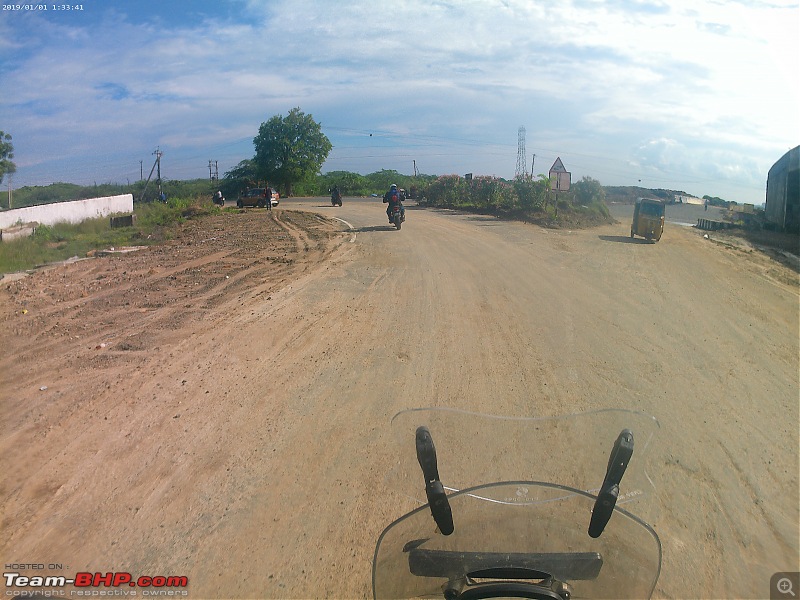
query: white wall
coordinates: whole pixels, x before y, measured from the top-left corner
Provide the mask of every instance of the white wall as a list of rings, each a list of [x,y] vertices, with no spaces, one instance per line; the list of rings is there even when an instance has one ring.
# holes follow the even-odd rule
[[[44,225],[51,225],[60,222],[78,223],[90,218],[104,217],[117,213],[129,213],[133,211],[133,194],[88,199],[34,206],[4,211],[0,211],[0,228],[7,228],[19,223],[37,222]]]
[[[677,203],[689,204],[696,205],[703,205],[706,201],[703,199],[689,196],[679,195],[674,196],[676,204]]]

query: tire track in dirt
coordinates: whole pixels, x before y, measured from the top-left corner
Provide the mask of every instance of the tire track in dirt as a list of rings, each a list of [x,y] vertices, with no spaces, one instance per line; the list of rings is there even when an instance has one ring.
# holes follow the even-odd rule
[[[208,252],[210,248],[195,240],[183,245],[151,248],[123,256],[103,258],[60,266],[8,284],[5,291],[10,295],[3,306],[14,306],[16,311],[4,315],[10,334],[31,341],[18,349],[17,360],[32,362],[64,344],[64,336],[75,340],[75,350],[82,346],[93,347],[123,337],[142,337],[143,331],[165,329],[179,330],[188,319],[209,316],[210,309],[222,309],[235,303],[237,294],[240,305],[274,289],[299,270],[306,271],[309,265],[324,258],[329,240],[321,235],[317,240],[302,231],[302,226],[325,227],[331,232],[339,228],[338,224],[326,224],[317,218],[282,216],[275,210],[273,238],[251,257],[247,247],[234,247],[223,250]],[[250,236],[258,235],[257,224],[244,222],[245,229]],[[186,260],[190,249],[203,255]],[[36,295],[27,294],[29,286],[36,289]],[[143,346],[142,342],[128,346]]]
[[[183,412],[188,419],[207,399],[181,406],[186,379],[207,378],[220,360],[210,354],[198,364],[187,364],[182,348],[187,344],[207,344],[215,339],[207,333],[226,319],[233,323],[240,304],[262,303],[263,296],[316,267],[342,241],[341,224],[303,213],[240,211],[185,224],[177,237],[160,246],[120,256],[110,256],[49,268],[0,286],[0,333],[6,350],[0,358],[0,390],[4,399],[1,445],[6,473],[0,486],[4,530],[12,532],[3,545],[8,548],[24,534],[26,523],[56,518],[65,511],[87,475],[103,470],[116,459],[99,450],[98,433],[119,441],[106,448],[111,451],[128,450],[159,431],[171,432]],[[137,411],[137,405],[149,394],[157,413]],[[159,463],[160,443],[142,468]],[[30,464],[36,464],[39,476],[33,483],[27,475]],[[137,474],[122,475],[136,489]],[[118,489],[123,479],[111,477]],[[219,427],[212,419],[206,427]]]

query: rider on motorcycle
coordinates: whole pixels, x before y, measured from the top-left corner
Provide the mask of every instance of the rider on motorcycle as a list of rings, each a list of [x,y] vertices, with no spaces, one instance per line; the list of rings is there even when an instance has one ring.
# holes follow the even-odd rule
[[[391,217],[392,210],[395,206],[399,205],[402,217],[404,220],[404,214],[405,210],[402,201],[401,195],[396,184],[392,184],[389,191],[384,195],[383,200],[384,203],[389,203],[386,212],[390,224],[392,221],[392,215]]]

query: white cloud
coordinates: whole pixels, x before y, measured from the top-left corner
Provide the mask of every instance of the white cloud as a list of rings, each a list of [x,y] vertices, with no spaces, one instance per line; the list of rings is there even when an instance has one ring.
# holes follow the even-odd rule
[[[13,131],[19,167],[45,163],[50,168],[68,154],[112,156],[125,149],[137,158],[161,144],[188,157],[231,147],[231,141],[254,136],[261,121],[298,105],[332,128],[335,148],[329,162],[363,171],[370,160],[345,160],[350,142],[340,129],[393,131],[393,149],[373,149],[359,137],[351,138],[385,162],[395,156],[405,164],[409,154],[426,157],[441,172],[468,170],[514,175],[517,126],[526,124],[530,147],[576,156],[576,162],[603,182],[622,183],[636,163],[680,184],[689,165],[733,183],[753,186],[747,193],[758,193],[763,177],[753,177],[752,170],[766,168],[799,138],[798,114],[797,6],[778,8],[755,4],[570,1],[547,3],[524,0],[449,2],[428,1],[331,3],[307,0],[243,3],[235,18],[191,20],[188,26],[171,14],[169,22],[124,16],[124,5],[86,25],[26,18],[25,27],[2,38],[12,57],[1,65],[0,84],[15,92],[0,99],[3,112],[15,115]],[[253,150],[246,144],[232,144],[243,156],[230,156],[232,165]],[[0,22],[0,32],[9,30],[7,19]]]

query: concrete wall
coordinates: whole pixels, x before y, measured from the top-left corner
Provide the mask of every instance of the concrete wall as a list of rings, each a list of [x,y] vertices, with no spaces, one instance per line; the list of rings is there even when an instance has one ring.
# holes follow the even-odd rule
[[[44,225],[51,225],[60,222],[78,223],[91,218],[106,217],[111,214],[129,212],[133,212],[133,194],[88,199],[34,206],[4,211],[0,211],[0,228],[7,228],[22,223],[37,222]]]
[[[705,201],[703,199],[689,196],[681,195],[675,195],[674,198],[675,202],[678,203],[697,205],[704,205]]]
[[[10,228],[0,229],[0,242],[6,242],[32,236],[36,230],[36,226],[29,224],[27,225],[16,226]]]

